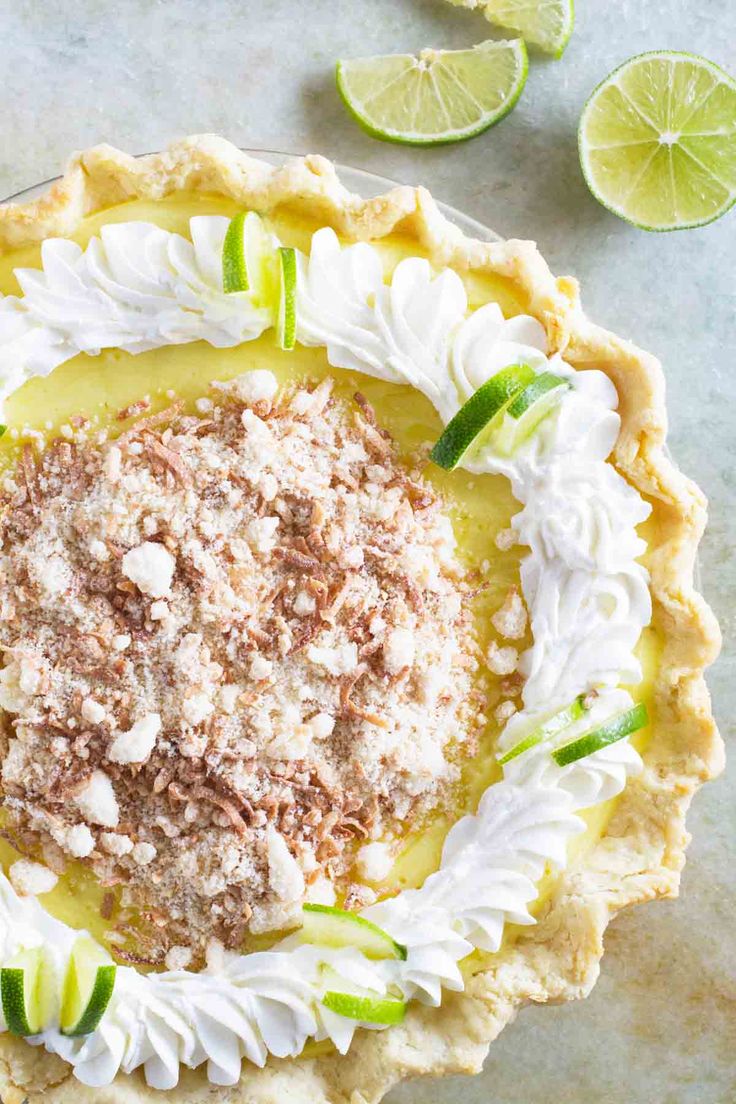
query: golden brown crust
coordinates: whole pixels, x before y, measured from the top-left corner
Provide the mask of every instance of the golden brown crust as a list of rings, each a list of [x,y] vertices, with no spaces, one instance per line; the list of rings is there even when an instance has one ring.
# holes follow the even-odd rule
[[[679,472],[663,451],[666,432],[663,373],[657,359],[590,322],[581,309],[574,280],[554,277],[532,242],[485,243],[468,239],[445,220],[424,188],[399,187],[367,201],[344,191],[330,162],[312,155],[277,169],[249,157],[221,138],[209,135],[188,138],[161,154],[137,159],[105,145],[75,156],[65,176],[37,202],[0,207],[0,253],[74,230],[84,216],[126,199],[163,197],[175,191],[192,190],[223,194],[261,211],[297,206],[352,239],[376,239],[398,230],[415,237],[435,263],[501,275],[513,282],[527,310],[545,325],[551,343],[576,367],[595,367],[607,373],[619,389],[622,428],[613,458],[618,469],[654,506],[649,562],[655,625],[664,643],[654,690],[655,721],[642,775],[628,784],[599,843],[561,875],[534,928],[528,929],[469,976],[464,994],[447,994],[440,1010],[411,1005],[405,1024],[380,1033],[358,1033],[347,1061],[336,1055],[271,1062],[261,1071],[246,1064],[239,1087],[214,1090],[220,1104],[276,1104],[287,1097],[296,1104],[375,1104],[394,1083],[408,1076],[479,1071],[491,1041],[525,1002],[561,1001],[586,996],[598,976],[604,927],[619,908],[656,897],[676,895],[686,846],[685,813],[695,790],[722,768],[723,748],[713,719],[702,670],[717,656],[721,638],[713,615],[693,584],[694,561],[706,518],[706,501],[697,487]],[[178,1089],[164,1095],[147,1087],[141,1075],[121,1076],[104,1089],[80,1086],[60,1059],[6,1035],[0,1036],[0,1095],[5,1104],[128,1104],[166,1099],[186,1104],[214,1099],[203,1070],[185,1074]]]

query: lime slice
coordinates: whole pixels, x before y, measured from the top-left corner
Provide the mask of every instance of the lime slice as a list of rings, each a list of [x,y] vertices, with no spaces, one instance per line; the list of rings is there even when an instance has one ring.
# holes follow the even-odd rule
[[[260,304],[268,302],[272,296],[274,247],[271,238],[260,217],[254,212],[241,212],[231,220],[223,244],[222,258],[223,288],[226,293],[251,291],[255,301]]]
[[[115,984],[116,968],[105,951],[89,936],[79,936],[73,947],[64,984],[61,1013],[61,1032],[68,1036],[80,1036],[89,1034],[97,1028],[109,1004]]]
[[[519,394],[509,404],[497,429],[494,434],[493,443],[497,450],[506,455],[512,455],[531,435],[556,406],[565,391],[571,386],[568,380],[548,372],[542,372]]]
[[[276,327],[278,344],[282,349],[289,350],[294,348],[296,341],[296,311],[297,269],[295,249],[290,247],[279,247],[278,252],[279,302]]]
[[[574,11],[573,0],[450,0],[454,5],[481,10],[488,21],[504,29],[512,30],[521,34],[527,43],[532,43],[545,52],[559,58],[563,53],[572,33],[574,25]]]
[[[470,49],[454,51],[423,49],[419,55],[403,54],[368,57],[338,62],[336,73],[338,90],[349,111],[372,136],[384,140],[413,145],[439,145],[473,137],[496,123],[511,111],[519,98],[527,77],[528,61],[523,40],[484,42]]]
[[[507,367],[494,375],[473,394],[450,421],[434,446],[430,455],[432,460],[439,466],[447,470],[456,468],[465,455],[496,416],[500,414],[512,399],[535,378],[532,368],[525,364],[515,364]]]
[[[403,1021],[407,1004],[402,1000],[384,997],[365,989],[362,994],[331,991],[325,993],[321,1001],[325,1007],[342,1016],[367,1023],[393,1025]]]
[[[595,197],[614,213],[644,229],[662,231],[698,226],[717,219],[736,201],[736,83],[728,74],[704,58],[682,53],[654,52],[633,57],[608,76],[595,90],[584,108],[579,127],[579,150],[584,177]]]
[[[331,947],[355,947],[370,959],[382,959],[391,958],[405,960],[407,956],[406,947],[396,942],[381,928],[370,921],[347,911],[335,907],[315,904],[307,904],[303,906],[304,917],[300,934],[305,942],[325,945]]]
[[[51,1019],[55,995],[52,975],[48,960],[42,947],[19,951],[0,970],[0,992],[4,1017],[9,1031],[15,1035],[26,1036],[38,1034]]]
[[[498,760],[502,765],[507,763],[543,741],[549,739],[581,718],[587,711],[584,695],[580,695],[569,705],[532,730],[528,735],[515,745]]]
[[[635,706],[618,714],[603,725],[590,731],[571,743],[563,746],[552,753],[555,761],[561,767],[576,761],[618,741],[646,726],[649,722],[647,709],[644,703],[640,703]]]

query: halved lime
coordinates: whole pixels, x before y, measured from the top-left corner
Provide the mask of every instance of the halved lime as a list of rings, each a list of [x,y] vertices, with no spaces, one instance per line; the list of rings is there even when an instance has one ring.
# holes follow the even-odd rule
[[[571,743],[563,746],[552,753],[555,761],[559,766],[568,765],[626,737],[646,726],[649,722],[647,707],[643,702],[618,714],[604,724],[590,731]]]
[[[543,372],[538,375],[525,389],[510,402],[494,434],[493,443],[497,450],[506,455],[512,455],[531,435],[556,406],[565,391],[571,386],[568,380],[549,372]]]
[[[562,731],[581,718],[587,710],[584,695],[580,695],[570,704],[533,729],[530,733],[499,758],[499,762],[503,765],[511,761],[531,748]]]
[[[411,145],[437,145],[470,138],[485,130],[509,113],[519,98],[527,77],[528,59],[523,40],[487,41],[467,50],[447,51],[425,48],[419,55],[399,54],[352,59],[338,62],[336,73],[338,90],[347,108],[364,128],[375,138]]]
[[[401,1000],[383,996],[365,989],[361,994],[329,991],[324,994],[322,1001],[325,1007],[345,1017],[367,1023],[391,1025],[401,1023],[405,1017],[406,1003]]]
[[[498,372],[478,388],[451,420],[429,454],[434,463],[447,470],[454,470],[485,429],[489,429],[494,418],[501,413],[511,400],[518,394],[535,378],[533,369],[525,364],[513,364]]]
[[[116,966],[101,946],[88,936],[80,936],[76,941],[72,950],[64,984],[60,1021],[62,1033],[68,1036],[80,1036],[89,1034],[97,1028],[109,1004],[115,984]]]
[[[579,127],[579,150],[584,177],[595,197],[614,213],[644,229],[662,231],[700,226],[719,217],[736,202],[736,83],[726,72],[700,56],[661,50],[633,57],[613,72],[596,88],[584,108]]]
[[[303,908],[303,923],[300,933],[305,942],[334,947],[352,946],[371,959],[381,959],[392,958],[405,960],[407,956],[406,947],[396,942],[379,926],[353,913],[335,907],[316,904],[305,904]]]
[[[0,992],[4,1017],[9,1031],[15,1035],[28,1036],[38,1034],[51,1019],[55,997],[54,982],[48,959],[42,947],[18,951],[0,970]]]
[[[557,57],[561,56],[571,36],[574,25],[574,13],[573,0],[449,0],[453,5],[481,10],[488,21],[502,28],[519,32],[527,42],[535,45],[545,52]]]
[[[294,348],[296,341],[296,313],[297,269],[295,249],[290,247],[278,247],[278,267],[279,289],[278,311],[276,324],[278,345],[283,349],[290,350]]]
[[[223,276],[223,288],[226,293],[251,291],[254,299],[260,304],[268,302],[272,294],[274,255],[274,244],[259,215],[253,211],[240,213],[231,220],[223,244],[222,260]]]

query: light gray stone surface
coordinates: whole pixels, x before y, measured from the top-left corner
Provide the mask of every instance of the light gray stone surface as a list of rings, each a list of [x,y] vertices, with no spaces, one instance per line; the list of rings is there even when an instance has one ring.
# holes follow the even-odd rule
[[[0,0],[0,194],[9,194],[57,173],[69,152],[103,140],[137,152],[155,149],[188,132],[217,131],[244,146],[316,152],[408,182],[424,182],[439,197],[509,235],[535,238],[555,270],[580,277],[589,314],[661,356],[667,373],[674,454],[710,495],[712,521],[702,552],[704,587],[731,639],[736,615],[730,552],[736,542],[736,391],[734,363],[736,212],[708,228],[669,235],[646,235],[613,218],[590,197],[579,173],[575,125],[586,96],[609,70],[632,54],[655,48],[691,49],[736,69],[736,3],[724,0],[580,0],[576,32],[562,62],[535,58],[526,90],[515,112],[498,127],[466,145],[421,151],[381,144],[367,137],[348,119],[334,91],[332,72],[336,57],[472,43],[491,35],[482,18],[433,0],[96,0]],[[622,916],[609,929],[601,979],[589,1000],[572,1007],[526,1010],[496,1043],[481,1078],[407,1086],[391,1095],[391,1104],[549,1104],[731,1104],[736,1098],[736,946],[734,936],[734,771],[711,786],[697,799],[689,822],[694,836],[679,902],[653,903]],[[729,649],[713,671],[710,680],[724,736],[732,738],[736,688],[736,665]]]

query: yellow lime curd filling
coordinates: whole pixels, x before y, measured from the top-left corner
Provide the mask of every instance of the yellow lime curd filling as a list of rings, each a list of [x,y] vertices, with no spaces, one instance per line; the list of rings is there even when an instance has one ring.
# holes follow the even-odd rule
[[[162,348],[134,356],[114,348],[95,356],[81,355],[55,369],[49,377],[32,379],[6,401],[5,417],[9,430],[0,441],[0,470],[14,465],[21,446],[38,431],[49,441],[78,414],[90,420],[94,430],[121,431],[116,413],[143,396],[150,396],[153,412],[169,404],[172,391],[189,405],[206,394],[211,380],[227,381],[250,369],[267,368],[284,384],[333,376],[338,396],[348,399],[359,389],[374,407],[380,424],[389,430],[403,456],[437,440],[443,427],[429,400],[409,386],[399,386],[329,366],[324,348],[297,347],[288,353],[277,347],[272,329],[256,340],[231,349],[216,349],[201,342]],[[452,520],[460,557],[484,585],[473,601],[478,640],[483,651],[493,638],[489,617],[501,604],[510,586],[519,582],[519,564],[526,550],[517,545],[501,552],[493,540],[519,508],[505,477],[490,474],[472,475],[459,469],[448,473],[429,463],[424,474],[443,495]],[[381,898],[406,888],[419,886],[439,865],[443,842],[451,825],[463,814],[473,812],[484,790],[502,776],[494,751],[500,728],[492,716],[499,695],[496,677],[487,672],[478,675],[489,698],[489,720],[476,754],[462,764],[462,781],[456,791],[456,807],[431,816],[408,835],[390,873],[377,888]],[[73,239],[83,246],[105,223],[143,220],[187,236],[189,220],[194,215],[235,215],[240,208],[224,197],[181,193],[160,201],[130,201],[84,219]],[[107,923],[99,913],[105,891],[82,864],[72,863],[53,891],[43,896],[42,903],[51,914],[75,928],[85,928],[102,941]],[[500,277],[462,273],[471,309],[494,300],[507,318],[524,312],[526,305],[511,282]],[[320,225],[284,209],[267,220],[282,242],[308,251],[311,235]],[[637,651],[644,670],[643,682],[631,690],[633,697],[650,705],[660,648],[656,631],[650,627],[643,632]],[[570,844],[571,858],[592,848],[605,830],[617,798],[580,813],[588,828]],[[39,246],[0,256],[0,291],[7,295],[20,293],[12,270],[21,267],[41,268]],[[376,244],[384,260],[387,276],[405,256],[423,254],[417,241],[396,233]],[[539,909],[554,889],[555,877],[551,872],[540,883],[540,895],[530,910]],[[5,871],[19,856],[7,840],[0,838],[0,861]],[[275,940],[270,935],[248,940],[247,949],[262,948]],[[633,736],[632,743],[642,751],[642,733]],[[645,538],[653,524],[651,520],[640,528]],[[515,938],[514,926],[509,926],[506,939]],[[530,643],[529,637],[517,643],[523,648]]]

